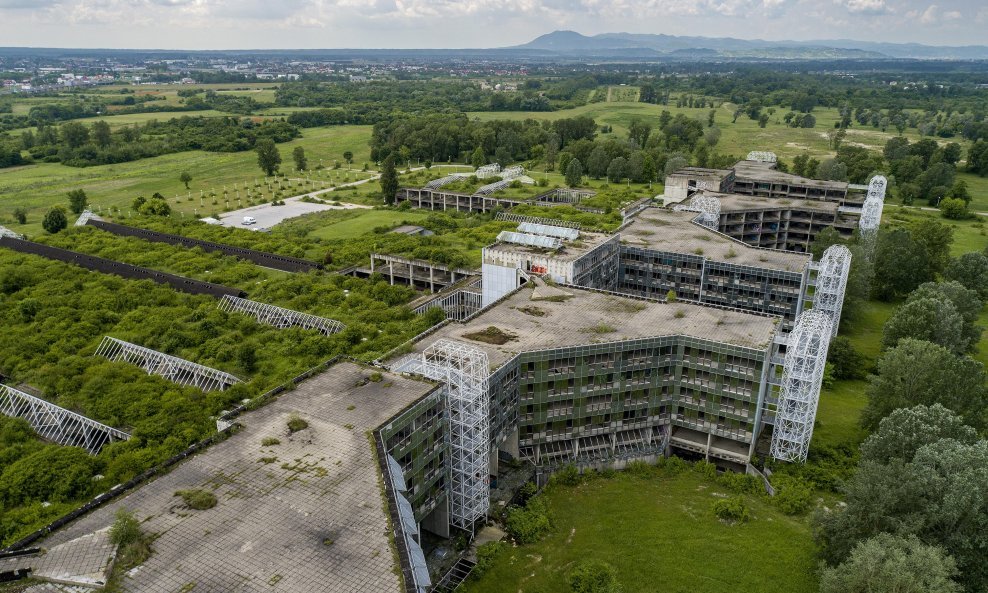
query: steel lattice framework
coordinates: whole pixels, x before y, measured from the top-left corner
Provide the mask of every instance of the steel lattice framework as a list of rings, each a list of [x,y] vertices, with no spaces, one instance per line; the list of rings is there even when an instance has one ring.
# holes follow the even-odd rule
[[[77,220],[74,224],[74,226],[85,226],[89,220],[102,220],[102,218],[96,215],[95,215],[91,210],[87,209],[82,212]]]
[[[885,195],[888,182],[886,177],[881,175],[876,175],[869,181],[867,197],[876,197],[881,200],[884,200]]]
[[[499,174],[501,170],[501,166],[496,163],[492,164],[486,165],[480,167],[476,169],[475,176],[479,179],[485,179],[489,177],[495,176]]]
[[[424,187],[427,189],[438,189],[444,186],[457,181],[463,179],[463,177],[456,174],[452,174],[427,182]]]
[[[746,160],[751,161],[773,163],[777,163],[777,156],[775,153],[767,151],[752,151],[747,154]]]
[[[501,180],[485,185],[477,189],[473,195],[486,196],[505,188],[509,187],[511,181],[507,180]]]
[[[25,419],[43,439],[62,445],[81,447],[92,455],[98,454],[104,445],[117,441],[128,440],[131,435],[100,423],[41,399],[5,385],[0,385],[0,413],[6,416]]]
[[[521,166],[517,165],[515,166],[507,167],[500,172],[500,176],[501,176],[503,180],[510,180],[521,176],[525,174],[525,169]]]
[[[0,237],[7,237],[17,239],[23,239],[23,236],[1,225],[0,226]]]
[[[158,375],[184,386],[194,386],[204,391],[223,390],[243,381],[233,375],[150,349],[107,336],[106,335],[94,354],[116,361],[128,362],[142,368],[149,374]]]
[[[487,514],[490,504],[488,479],[489,471],[490,428],[488,383],[489,365],[487,354],[479,348],[457,341],[442,339],[426,348],[422,355],[422,374],[445,383],[447,390],[447,404],[449,428],[451,477],[450,484],[450,510],[451,524],[462,529],[471,530],[475,522]]]
[[[719,199],[712,196],[700,195],[696,195],[692,197],[687,205],[677,205],[673,209],[679,211],[688,211],[701,213],[697,221],[704,226],[717,230],[720,224],[720,215],[721,205]]]
[[[813,309],[826,312],[830,316],[832,327],[832,335],[836,335],[838,327],[851,264],[852,255],[849,249],[843,245],[833,245],[825,250],[818,267]]]
[[[274,326],[281,329],[292,327],[300,327],[304,329],[314,329],[327,336],[337,333],[345,329],[345,325],[340,322],[327,318],[321,317],[229,295],[224,295],[218,305],[221,310],[228,312],[239,312],[255,317],[258,322]]]
[[[805,462],[811,438],[832,330],[831,318],[827,313],[818,309],[812,309],[802,313],[798,319],[795,327],[788,337],[781,388],[770,450],[770,454],[776,459],[793,462]]]

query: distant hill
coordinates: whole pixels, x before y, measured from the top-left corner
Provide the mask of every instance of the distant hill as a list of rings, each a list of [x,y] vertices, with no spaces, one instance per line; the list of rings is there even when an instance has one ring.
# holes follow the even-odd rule
[[[902,44],[847,40],[775,41],[651,34],[609,33],[587,36],[574,31],[556,31],[538,37],[530,42],[509,49],[547,52],[563,55],[597,55],[638,57],[650,54],[671,57],[742,57],[746,58],[831,59],[837,58],[854,59],[907,58],[916,59],[988,59],[988,46],[931,46],[914,43]]]

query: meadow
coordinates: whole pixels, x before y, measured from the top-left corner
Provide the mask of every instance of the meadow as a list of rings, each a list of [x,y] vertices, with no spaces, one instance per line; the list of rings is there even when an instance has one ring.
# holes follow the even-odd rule
[[[736,593],[773,593],[784,589],[788,593],[809,593],[817,591],[816,562],[808,518],[786,516],[759,497],[744,496],[754,517],[747,523],[730,524],[719,520],[710,509],[714,502],[733,493],[711,479],[689,471],[672,477],[639,477],[627,471],[577,486],[555,485],[546,492],[553,521],[553,532],[540,543],[509,548],[497,557],[492,568],[478,581],[469,581],[461,587],[464,593],[491,593],[509,591],[523,593],[569,593],[568,574],[579,562],[589,559],[601,560],[615,567],[623,593]]]

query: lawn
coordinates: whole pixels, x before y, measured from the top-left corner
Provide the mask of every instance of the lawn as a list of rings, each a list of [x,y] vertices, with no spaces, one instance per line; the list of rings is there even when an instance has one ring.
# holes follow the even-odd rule
[[[624,593],[654,592],[673,593],[752,593],[767,592],[808,593],[817,591],[816,563],[808,518],[785,516],[761,499],[746,497],[755,519],[746,524],[728,525],[715,518],[710,505],[728,491],[709,479],[692,472],[669,478],[641,478],[620,471],[614,478],[596,480],[578,487],[554,487],[548,494],[555,531],[541,543],[511,548],[497,558],[492,569],[479,581],[465,584],[463,593],[569,593],[566,576],[579,561],[592,558],[606,561],[616,568]]]
[[[66,192],[78,188],[84,188],[93,207],[107,208],[111,207],[126,208],[138,194],[148,197],[157,191],[167,197],[174,211],[202,215],[222,209],[197,199],[201,191],[222,194],[224,187],[254,183],[261,175],[254,152],[224,153],[189,151],[127,163],[83,168],[70,167],[57,163],[41,163],[0,170],[0,223],[22,233],[38,233],[43,212],[53,205],[67,205]],[[345,151],[353,151],[355,168],[360,169],[370,158],[369,140],[372,126],[335,126],[304,129],[302,138],[278,145],[283,160],[282,169],[291,172],[293,167],[291,153],[295,146],[302,146],[306,152],[311,169],[321,164],[330,169]],[[331,183],[344,183],[349,179],[344,169],[313,172],[313,178],[326,187]],[[28,209],[28,224],[23,226],[12,223],[13,211],[19,207]],[[193,178],[188,191],[178,179],[182,171],[188,171]],[[356,173],[350,173],[349,180],[357,179]],[[177,200],[180,195],[193,197]]]
[[[310,233],[310,236],[326,240],[355,238],[372,232],[375,227],[386,226],[393,226],[405,222],[414,224],[428,217],[430,213],[428,211],[414,210],[404,212],[392,210],[347,210],[339,222],[331,222]]]

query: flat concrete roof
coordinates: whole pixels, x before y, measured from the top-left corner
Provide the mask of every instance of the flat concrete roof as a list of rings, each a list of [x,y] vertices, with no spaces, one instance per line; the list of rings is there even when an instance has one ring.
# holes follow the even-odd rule
[[[758,349],[765,348],[776,334],[778,318],[680,302],[670,303],[646,301],[568,287],[560,287],[570,297],[556,300],[532,300],[537,290],[525,287],[466,323],[452,323],[427,336],[413,346],[415,352],[420,352],[440,338],[448,338],[468,343],[486,351],[493,369],[499,367],[517,354],[524,352],[674,335],[681,335]],[[495,327],[512,338],[502,345],[492,344],[466,337],[491,327]]]
[[[743,160],[733,165],[737,177],[757,180],[762,182],[792,184],[842,191],[846,191],[848,187],[848,182],[816,180],[778,171],[773,163]]]
[[[701,191],[696,193],[718,198],[721,204],[721,212],[731,212],[773,210],[810,210],[819,212],[836,213],[839,206],[836,202],[817,200],[812,200],[768,198],[757,196],[750,196],[707,191]]]
[[[497,252],[509,253],[551,255],[553,259],[561,261],[572,261],[577,259],[609,240],[613,235],[583,231],[581,231],[576,241],[562,240],[563,245],[559,250],[555,250],[505,242],[498,242],[487,248]],[[524,231],[516,231],[522,233]]]
[[[269,404],[238,418],[244,429],[186,461],[168,473],[75,522],[49,537],[42,546],[47,548],[111,525],[118,508],[134,511],[146,532],[156,534],[151,557],[123,581],[125,591],[172,593],[178,591],[307,592],[400,591],[397,564],[389,543],[386,503],[379,482],[378,468],[367,434],[434,388],[430,383],[384,373],[384,381],[368,382],[372,370],[345,361],[306,381]],[[196,488],[213,492],[219,500],[215,508],[197,511],[183,506],[175,491]],[[308,428],[289,434],[286,422],[295,413],[308,423]],[[280,444],[262,447],[262,438],[279,438]]]
[[[680,212],[658,208],[648,208],[639,214],[631,224],[620,231],[622,243],[654,250],[705,256],[713,260],[737,264],[794,272],[802,271],[811,260],[811,255],[777,250],[755,248],[692,222],[699,215],[694,212]]]

